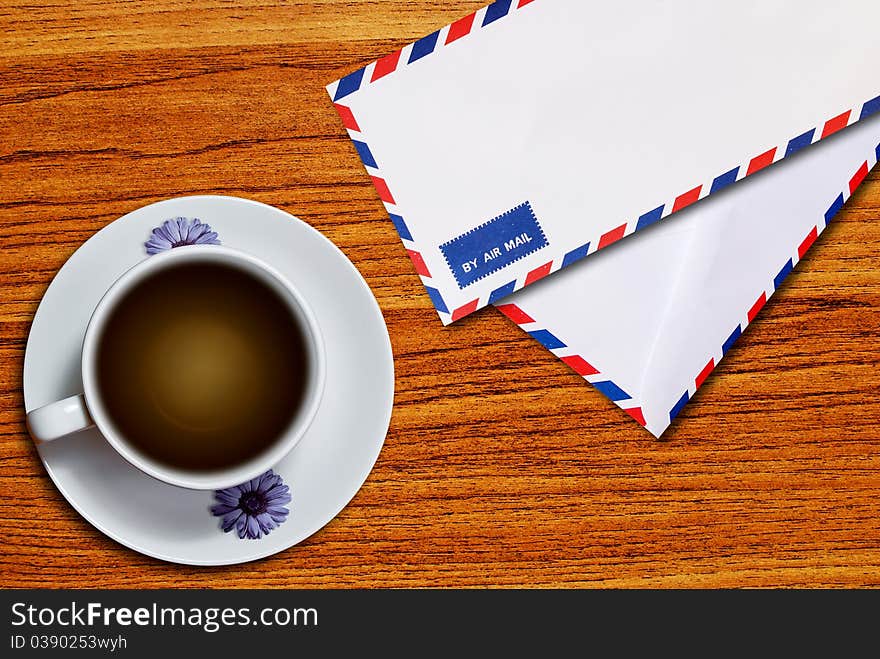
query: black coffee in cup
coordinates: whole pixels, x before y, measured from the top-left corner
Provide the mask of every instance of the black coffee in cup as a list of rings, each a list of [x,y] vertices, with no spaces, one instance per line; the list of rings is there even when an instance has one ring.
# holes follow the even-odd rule
[[[115,305],[98,339],[96,366],[97,386],[111,424],[134,448],[161,464],[192,471],[214,471],[238,465],[265,451],[286,432],[302,407],[310,383],[308,341],[304,329],[281,294],[246,270],[216,262],[185,262],[156,272],[133,286]]]

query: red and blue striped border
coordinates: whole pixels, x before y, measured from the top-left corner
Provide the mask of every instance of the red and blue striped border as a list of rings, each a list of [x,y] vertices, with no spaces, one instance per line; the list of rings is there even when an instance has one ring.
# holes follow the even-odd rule
[[[377,161],[361,132],[360,128],[350,108],[340,104],[334,104],[343,124],[347,129],[357,152],[371,179],[374,187],[403,243],[407,253],[423,283],[435,308],[445,325],[467,314],[460,310],[450,311],[439,290],[433,284],[433,278],[422,256],[422,252],[415,240],[396,202],[387,182],[383,177]]]
[[[450,324],[488,305],[498,302],[517,291],[685,208],[799,151],[840,131],[850,125],[880,112],[880,96],[839,114],[783,143],[761,153],[715,177],[680,194],[651,210],[593,238],[581,246],[549,261],[488,293],[455,308],[450,309],[432,278],[422,256],[424,250],[418,246],[390,189],[389,184],[379,171],[378,164],[350,107],[339,102],[367,85],[375,83],[403,67],[411,65],[448,46],[530,4],[536,0],[499,0],[328,85],[328,91],[364,165],[400,236],[444,324]]]
[[[412,262],[424,285],[435,308],[444,324],[450,324],[476,311],[480,307],[478,299],[451,310],[438,289],[434,284],[432,276],[422,256],[422,250],[418,245],[401,212],[358,123],[350,107],[338,102],[368,84],[374,83],[397,70],[401,66],[412,64],[436,51],[440,47],[447,46],[464,38],[477,28],[483,28],[505,17],[512,11],[530,4],[535,0],[500,0],[451,24],[344,77],[328,88],[336,110],[348,131],[357,152],[368,173],[379,196],[383,202]]]
[[[508,303],[497,305],[495,307],[561,360],[644,427],[646,424],[641,407],[634,397],[605,375],[582,356],[573,352],[557,335],[540,325],[516,304]]]
[[[831,204],[827,210],[797,246],[764,291],[760,293],[749,309],[744,311],[743,319],[720,345],[716,354],[711,356],[669,412],[669,425],[673,422],[720,362],[759,314],[767,302],[780,287],[849,199],[862,184],[880,159],[880,145],[876,146],[873,158],[862,163],[850,180],[847,187]],[[565,343],[550,329],[541,326],[523,310],[515,304],[498,304],[496,308],[559,358],[642,425],[647,427],[641,407],[632,396],[593,366],[581,355],[573,354]],[[657,436],[661,435],[670,426],[666,427]]]
[[[757,297],[749,309],[744,312],[742,322],[736,326],[719,347],[715,355],[710,358],[669,412],[669,424],[673,422],[718,364],[744,333],[748,326],[752,324],[770,298],[778,291],[788,277],[807,253],[830,223],[842,209],[847,201],[863,183],[880,158],[880,145],[877,145],[873,158],[862,163],[850,180],[847,187],[832,203],[819,221],[812,227],[764,290]]]
[[[483,28],[509,15],[511,11],[521,9],[535,0],[518,0],[515,5],[513,0],[498,0],[490,5],[422,38],[415,42],[380,59],[365,67],[351,73],[340,79],[331,93],[332,101],[336,103],[360,89],[364,85],[373,83],[396,71],[401,66],[409,65],[430,55],[442,47],[447,46],[468,36],[476,29]]]

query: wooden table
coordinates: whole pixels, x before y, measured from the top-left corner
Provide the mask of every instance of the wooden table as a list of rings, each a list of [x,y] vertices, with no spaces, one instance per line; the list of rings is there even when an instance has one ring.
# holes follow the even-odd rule
[[[880,176],[874,174],[661,442],[655,441],[603,397],[494,310],[486,310],[452,328],[442,328],[324,91],[324,84],[482,5],[484,0],[439,2],[414,0],[246,2],[59,2],[42,7],[0,0],[0,427],[0,518],[3,524],[0,586],[142,587],[513,586],[880,586],[880,376],[877,369],[880,310]],[[75,513],[50,483],[25,431],[21,385],[22,362],[31,316],[54,273],[83,241],[115,218],[153,201],[196,192],[247,196],[297,214],[337,243],[367,278],[387,319],[396,357],[396,406],[386,445],[367,484],[337,520],[299,546],[256,564],[218,569],[179,567],[141,556],[108,540]]]

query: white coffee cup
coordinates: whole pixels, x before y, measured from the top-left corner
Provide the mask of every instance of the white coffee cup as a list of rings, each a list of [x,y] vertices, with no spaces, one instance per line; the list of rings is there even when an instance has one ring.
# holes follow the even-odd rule
[[[221,489],[242,483],[261,474],[281,461],[303,437],[316,415],[324,390],[326,360],[323,339],[313,312],[297,289],[271,266],[248,254],[225,247],[212,245],[195,245],[175,248],[144,260],[117,279],[102,298],[91,316],[82,345],[81,364],[83,393],[35,409],[26,416],[30,433],[38,443],[54,441],[96,426],[103,436],[124,459],[148,475],[172,485],[199,490]],[[275,292],[287,305],[305,341],[308,380],[304,386],[305,395],[292,422],[283,433],[262,452],[241,464],[214,471],[194,471],[173,467],[156,461],[128,441],[114,426],[100,394],[98,383],[97,354],[104,327],[119,302],[138,284],[164,270],[185,263],[213,263],[242,270]]]

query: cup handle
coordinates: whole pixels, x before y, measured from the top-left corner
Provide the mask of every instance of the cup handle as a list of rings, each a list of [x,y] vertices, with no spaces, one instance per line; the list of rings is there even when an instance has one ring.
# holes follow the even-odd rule
[[[27,414],[27,426],[33,438],[39,443],[48,442],[85,430],[94,426],[94,422],[85,404],[85,399],[82,394],[78,394],[36,409]]]

